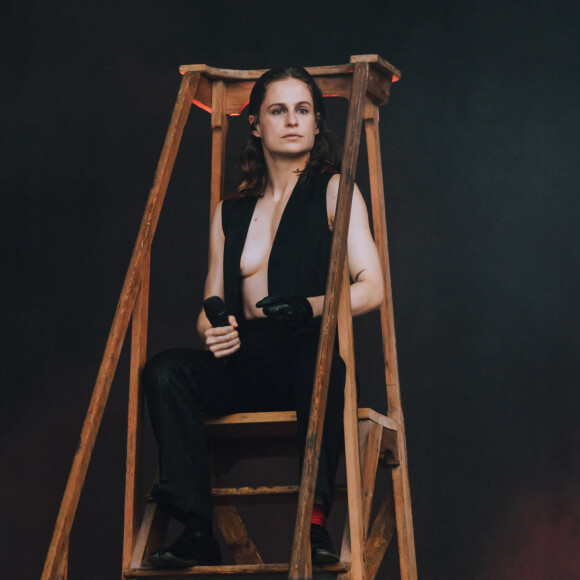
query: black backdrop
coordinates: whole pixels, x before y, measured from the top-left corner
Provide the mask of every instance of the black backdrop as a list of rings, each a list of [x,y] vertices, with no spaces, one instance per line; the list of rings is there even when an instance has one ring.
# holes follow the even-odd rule
[[[261,68],[285,64],[321,65],[345,63],[351,54],[378,53],[404,72],[381,119],[399,362],[406,419],[419,575],[425,579],[580,579],[580,529],[578,397],[578,204],[579,103],[578,3],[571,1],[409,1],[307,2],[223,1],[11,2],[1,4],[2,110],[1,160],[2,344],[0,519],[0,577],[30,580],[39,576],[109,328],[179,84],[178,64],[202,63],[229,68]],[[205,111],[192,110],[153,251],[150,353],[175,345],[196,344],[194,323],[201,298],[206,257],[209,174],[209,119]],[[114,384],[72,534],[70,576],[89,580],[119,577],[121,546],[127,362],[125,352]],[[247,514],[271,561],[287,556],[293,510],[271,508]],[[370,315],[357,323],[364,399],[381,407],[380,364],[376,364],[376,316]],[[229,168],[243,138],[243,117],[232,122]],[[345,104],[330,104],[331,122],[340,134]],[[155,452],[147,432],[147,478],[151,475]],[[397,568],[394,551],[379,576]],[[257,463],[239,474],[273,471]],[[358,181],[364,190],[368,178],[361,162]]]

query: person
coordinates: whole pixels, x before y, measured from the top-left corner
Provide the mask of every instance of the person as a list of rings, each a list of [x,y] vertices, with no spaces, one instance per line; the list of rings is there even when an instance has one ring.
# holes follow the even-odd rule
[[[220,203],[212,219],[210,235],[210,258],[204,297],[218,296],[225,301],[229,325],[213,327],[202,308],[196,327],[206,350],[173,349],[152,357],[143,370],[143,381],[149,412],[159,451],[160,478],[151,493],[160,508],[186,526],[174,544],[151,555],[149,561],[153,567],[164,568],[220,564],[221,554],[213,534],[210,476],[202,422],[205,414],[224,414],[236,412],[296,410],[300,460],[305,444],[339,181],[340,152],[337,140],[327,130],[322,92],[302,66],[268,70],[254,85],[249,104],[250,137],[241,154],[242,179],[236,194]],[[345,366],[335,346],[333,354],[310,537],[313,563],[339,561],[326,528],[326,518],[332,506],[334,481],[342,446]],[[383,294],[381,266],[370,230],[365,202],[355,185],[347,242],[353,315],[369,312],[381,305]]]

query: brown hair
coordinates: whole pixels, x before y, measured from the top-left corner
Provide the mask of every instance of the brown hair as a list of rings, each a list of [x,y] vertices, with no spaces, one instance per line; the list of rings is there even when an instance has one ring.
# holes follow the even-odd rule
[[[342,148],[338,140],[334,134],[326,129],[326,117],[323,94],[311,75],[302,67],[281,67],[267,71],[256,82],[251,92],[248,108],[249,114],[257,117],[266,94],[267,89],[270,83],[288,78],[294,78],[303,82],[309,87],[313,101],[314,111],[318,119],[317,124],[319,131],[315,136],[315,140],[307,167],[301,173],[299,182],[307,180],[311,176],[321,174],[325,169],[340,172]],[[263,194],[267,181],[267,168],[262,147],[261,139],[251,134],[248,140],[243,147],[240,158],[240,163],[242,175],[237,191],[241,196],[259,196]]]

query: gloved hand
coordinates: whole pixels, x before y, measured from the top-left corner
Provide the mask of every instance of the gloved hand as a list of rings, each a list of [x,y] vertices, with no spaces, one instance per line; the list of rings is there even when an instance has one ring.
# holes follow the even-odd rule
[[[312,323],[313,317],[313,311],[310,302],[304,296],[274,296],[270,297],[266,297],[256,303],[256,307],[263,308],[264,314],[276,324],[290,332],[292,332],[300,328],[308,326]]]

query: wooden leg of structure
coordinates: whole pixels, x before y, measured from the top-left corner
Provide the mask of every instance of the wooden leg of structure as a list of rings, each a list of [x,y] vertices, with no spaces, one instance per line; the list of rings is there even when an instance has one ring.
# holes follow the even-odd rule
[[[67,580],[68,574],[68,565],[69,545],[69,541],[68,537],[64,544],[61,556],[61,559],[58,568],[56,578],[59,580]]]
[[[226,142],[228,127],[228,119],[226,113],[226,87],[225,82],[220,80],[212,83],[212,111],[211,115],[212,135],[212,156],[211,179],[210,220],[220,200],[223,192],[225,175],[225,164]]]
[[[400,465],[393,468],[392,473],[398,541],[399,547],[399,555],[401,574],[401,580],[417,580],[417,572],[412,515],[406,450],[404,433],[399,433],[399,445]]]
[[[392,292],[388,246],[386,216],[379,134],[379,115],[378,106],[367,100],[364,115],[364,119],[367,141],[374,235],[383,271],[385,295],[381,311],[381,321],[389,416],[396,420],[401,426],[397,434],[397,448],[399,456],[399,465],[392,469],[401,574],[402,580],[416,580],[417,576],[409,481],[408,476],[405,431],[400,392],[396,346]]]
[[[139,498],[141,493],[140,476],[143,409],[143,400],[140,389],[140,375],[146,360],[150,259],[149,253],[144,269],[140,288],[133,313],[132,324],[131,359],[129,389],[126,471],[123,556],[122,560],[123,569],[130,565],[139,527]]]
[[[109,335],[77,449],[70,472],[43,570],[41,580],[54,580],[58,569],[60,555],[64,544],[70,533],[92,453],[120,355],[125,335],[134,307],[143,274],[143,267],[148,255],[175,160],[183,131],[199,79],[199,73],[186,73],[183,78],[151,191],[149,196],[139,232]]]
[[[368,84],[369,72],[369,63],[355,63],[354,68],[342,166],[337,199],[337,206],[322,321],[307,438],[303,464],[289,576],[293,580],[309,580],[312,576],[312,567],[309,540],[309,527],[312,511],[316,479],[326,404],[332,352],[336,330],[336,322],[346,251],[346,243],[360,138],[364,101]]]
[[[382,426],[370,421],[361,421],[359,428],[359,435],[361,447],[361,455],[362,459],[361,464],[362,496],[363,506],[363,522],[364,538],[368,537],[367,536],[375,487],[375,482],[381,446]]]
[[[146,561],[151,553],[161,548],[166,534],[169,522],[169,517],[158,508],[156,502],[149,502],[146,506],[142,522],[136,540],[129,568],[140,568],[145,560]]]
[[[355,580],[365,580],[363,553],[364,537],[363,514],[363,505],[361,487],[361,471],[359,453],[357,401],[352,320],[350,301],[350,283],[347,260],[345,260],[344,271],[338,319],[339,344],[342,357],[346,364],[346,374],[344,420],[345,453],[346,463],[348,506],[348,541],[346,545],[343,537],[343,548],[341,557],[350,554],[350,571],[343,577]]]
[[[214,519],[234,559],[237,564],[262,564],[263,562],[252,540],[238,511],[235,506],[228,505],[214,506]]]
[[[376,517],[367,539],[365,546],[365,554],[366,576],[367,580],[373,580],[376,576],[385,554],[393,538],[396,527],[394,509],[393,488],[389,485],[383,502]]]

